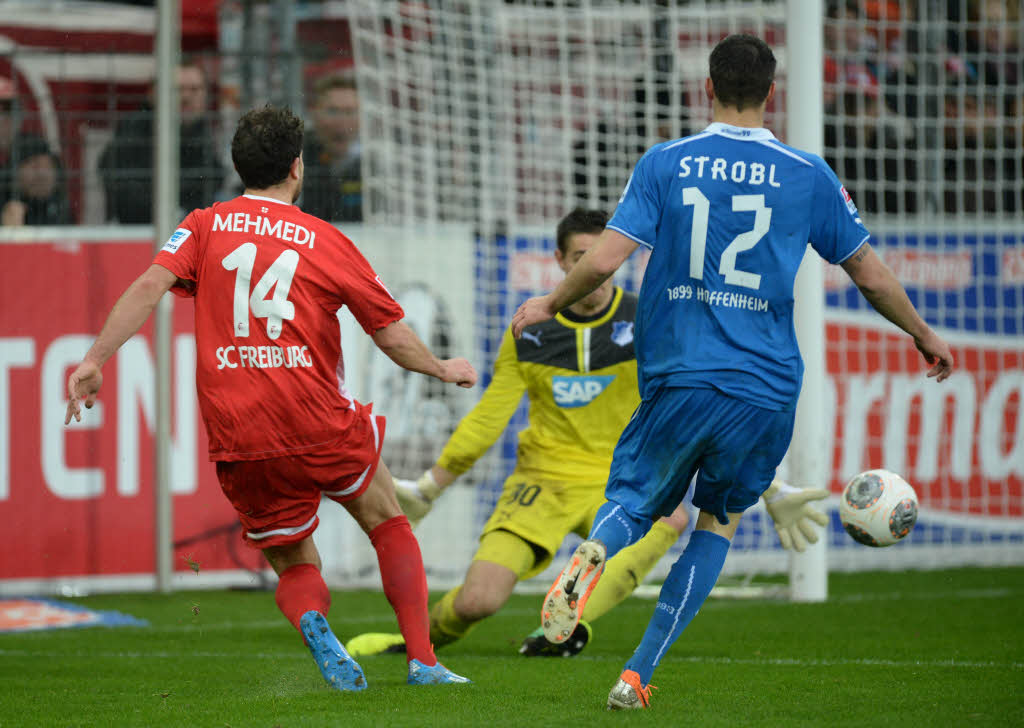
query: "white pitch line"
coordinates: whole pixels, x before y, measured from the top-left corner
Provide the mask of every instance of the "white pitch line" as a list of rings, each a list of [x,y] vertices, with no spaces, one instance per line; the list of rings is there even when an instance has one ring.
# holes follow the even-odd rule
[[[0,649],[0,656],[7,657],[72,658],[90,659],[90,657],[105,658],[134,659],[180,659],[201,658],[232,659],[265,659],[280,660],[285,659],[310,660],[309,654],[300,650],[284,653],[249,652],[227,653],[194,651],[178,652],[159,651],[147,652],[124,651],[112,652],[69,652],[63,651],[39,652],[28,650],[14,650]]]
[[[851,594],[830,598],[827,603],[845,603],[867,601],[887,601],[926,600],[973,599],[1001,598],[1019,594],[1020,590],[1005,588],[980,588],[934,592],[894,592]]]
[[[1021,594],[1022,590],[1007,588],[980,588],[955,590],[922,592],[915,591],[909,592],[888,591],[884,592],[849,594],[828,597],[825,605],[879,601],[938,600],[957,600],[1003,598]],[[758,608],[769,606],[788,607],[793,604],[784,598],[716,596],[713,592],[712,597],[705,603],[704,608],[717,607],[754,606]],[[645,600],[656,599],[660,593],[660,585],[640,585],[632,596]]]
[[[162,633],[217,631],[236,629],[262,629],[288,626],[287,622],[282,616],[280,619],[249,621],[242,622],[236,621],[219,621],[208,624],[199,623],[177,624],[166,624],[139,628],[151,633]],[[382,612],[374,615],[346,616],[333,616],[328,618],[329,623],[334,627],[345,624],[359,624],[386,623],[391,620],[392,627],[387,628],[392,631],[397,631],[393,616]],[[539,622],[540,613],[539,609],[511,609],[503,610],[492,618],[537,616]]]
[[[662,662],[682,662],[702,664],[732,664],[807,667],[851,666],[881,667],[901,667],[905,668],[920,667],[951,668],[1010,669],[1019,670],[1024,669],[1024,662],[969,661],[943,660],[898,661],[885,659],[863,658],[817,659],[793,658],[741,658],[719,657],[678,657],[668,656]]]

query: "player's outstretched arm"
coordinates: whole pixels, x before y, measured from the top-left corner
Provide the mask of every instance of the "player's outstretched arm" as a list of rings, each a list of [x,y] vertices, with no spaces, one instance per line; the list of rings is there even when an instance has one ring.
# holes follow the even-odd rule
[[[636,242],[616,231],[606,228],[601,234],[596,244],[583,255],[553,292],[544,296],[531,298],[522,304],[513,317],[511,326],[513,335],[518,339],[525,327],[550,319],[558,312],[579,300],[597,288],[612,275],[638,246]]]
[[[430,511],[434,502],[441,494],[457,477],[454,473],[436,464],[423,473],[418,480],[395,479],[394,481],[398,502],[414,529],[418,524]]]
[[[471,387],[476,383],[477,373],[470,363],[463,358],[441,360],[434,355],[410,327],[401,321],[396,321],[376,331],[372,336],[375,345],[397,364],[405,369],[429,375],[447,383],[454,383],[467,388]]]
[[[869,243],[864,243],[858,251],[841,265],[873,307],[891,322],[900,327],[913,338],[916,346],[928,364],[932,366],[927,375],[942,381],[951,375],[954,365],[954,359],[948,344],[935,333],[920,316],[910,301],[905,290],[886,265],[877,255]]]
[[[83,400],[86,408],[92,408],[102,383],[101,368],[129,337],[135,334],[147,319],[160,299],[178,279],[167,269],[154,263],[130,285],[114,305],[99,335],[85,356],[82,362],[71,375],[68,382],[69,397],[64,424],[69,424],[72,418],[81,422],[80,404]]]
[[[399,502],[412,524],[425,517],[441,493],[462,474],[468,471],[485,452],[494,445],[517,409],[527,388],[527,383],[520,368],[515,341],[508,331],[502,337],[490,383],[475,406],[463,417],[443,448],[434,465],[417,480],[395,480]]]
[[[828,491],[823,489],[804,489],[791,486],[776,478],[763,495],[767,510],[772,519],[781,543],[784,548],[803,552],[808,543],[817,543],[818,533],[811,522],[825,527],[828,523],[828,517],[810,505],[810,502],[823,499],[828,496]]]

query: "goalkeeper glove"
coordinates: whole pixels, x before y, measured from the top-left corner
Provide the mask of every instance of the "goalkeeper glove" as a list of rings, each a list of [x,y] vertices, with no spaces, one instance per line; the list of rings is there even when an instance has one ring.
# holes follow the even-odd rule
[[[424,517],[430,512],[433,502],[440,494],[442,489],[435,480],[429,468],[417,481],[398,479],[394,479],[397,499],[411,526],[415,528]]]
[[[810,501],[825,499],[828,495],[828,491],[821,489],[804,489],[791,486],[776,478],[764,494],[766,507],[784,548],[804,552],[808,542],[815,544],[818,540],[818,534],[811,521],[823,526],[828,525],[828,517],[809,505]]]

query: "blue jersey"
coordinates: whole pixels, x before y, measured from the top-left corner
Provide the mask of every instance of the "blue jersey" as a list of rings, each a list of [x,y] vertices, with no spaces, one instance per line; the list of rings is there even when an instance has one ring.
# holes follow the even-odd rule
[[[869,237],[855,206],[833,172],[819,156],[783,145],[770,131],[714,123],[697,135],[652,146],[636,165],[609,226],[652,250],[641,289],[635,331],[640,391],[643,400],[664,386],[711,388],[767,409],[788,410],[796,406],[803,370],[793,323],[793,280],[809,243],[827,261],[838,264],[853,254]]]

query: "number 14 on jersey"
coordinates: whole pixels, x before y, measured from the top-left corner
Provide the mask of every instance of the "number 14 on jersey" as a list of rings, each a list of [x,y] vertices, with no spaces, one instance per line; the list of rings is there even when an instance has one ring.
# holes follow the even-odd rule
[[[249,337],[249,323],[250,309],[254,318],[267,318],[267,336],[275,341],[281,334],[283,321],[293,319],[295,315],[294,304],[287,300],[294,274],[299,261],[299,253],[294,250],[286,250],[279,255],[249,293],[258,247],[253,243],[247,241],[222,259],[222,265],[227,271],[236,270],[233,300],[233,332],[236,337]],[[274,292],[270,299],[265,298],[273,286]]]

